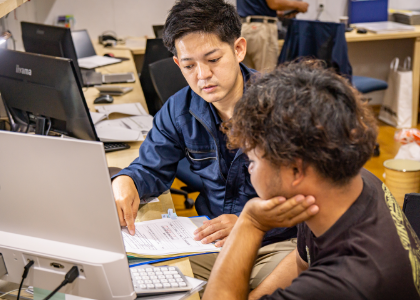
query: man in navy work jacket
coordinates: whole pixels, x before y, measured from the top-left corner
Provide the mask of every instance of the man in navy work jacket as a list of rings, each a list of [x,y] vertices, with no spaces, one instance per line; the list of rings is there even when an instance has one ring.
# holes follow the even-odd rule
[[[117,175],[112,184],[121,226],[127,226],[130,233],[134,234],[134,220],[138,210],[140,198],[154,197],[169,189],[174,179],[178,162],[186,156],[192,171],[201,177],[204,188],[196,202],[197,212],[201,215],[207,215],[213,219],[195,231],[195,239],[207,243],[219,240],[215,245],[222,246],[232,229],[246,202],[258,196],[251,184],[247,166],[247,157],[241,150],[227,150],[225,135],[219,129],[221,123],[231,118],[236,102],[242,97],[246,83],[254,71],[241,64],[246,52],[246,40],[240,37],[241,29],[240,19],[234,7],[223,0],[178,0],[173,7],[166,21],[163,40],[166,46],[174,55],[174,61],[180,68],[189,85],[172,96],[155,116],[153,128],[140,148],[139,157]],[[266,266],[273,261],[273,268],[284,257],[296,247],[296,227],[275,229],[267,234],[255,272],[259,283],[273,269]],[[211,254],[198,256],[191,260],[195,276],[207,279],[216,257]]]

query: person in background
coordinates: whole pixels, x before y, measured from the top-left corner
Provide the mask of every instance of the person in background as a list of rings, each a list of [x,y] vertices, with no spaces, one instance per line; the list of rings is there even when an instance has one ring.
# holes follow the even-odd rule
[[[420,242],[388,188],[377,177],[362,167],[373,153],[377,134],[376,120],[367,105],[361,101],[360,94],[343,78],[314,61],[302,61],[283,65],[255,81],[235,107],[232,119],[226,125],[227,133],[231,147],[240,147],[249,155],[251,180],[259,196],[269,201],[255,199],[248,202],[228,238],[214,266],[203,300],[214,299],[252,299],[301,300],[310,299],[371,300],[420,299]],[[319,210],[318,214],[298,225],[298,248],[290,253],[260,285],[249,294],[249,276],[261,241],[266,231],[274,227],[286,225],[279,201],[273,197],[282,196],[284,200],[298,194],[315,196]]]
[[[250,68],[256,69],[261,72],[270,72],[276,67],[279,54],[278,39],[277,18],[278,10],[280,15],[284,16],[285,14],[292,13],[288,17],[294,16],[298,13],[304,13],[307,11],[309,4],[301,1],[277,0],[237,0],[237,9],[242,21],[242,27],[241,34],[247,41],[247,52],[243,63]]]
[[[179,67],[189,85],[170,97],[154,118],[153,127],[140,147],[139,157],[113,178],[112,185],[121,226],[127,226],[130,233],[135,234],[134,222],[139,206],[140,200],[158,196],[169,189],[175,177],[178,162],[185,157],[189,161],[191,171],[201,177],[204,188],[196,200],[196,209],[199,215],[207,215],[212,219],[196,230],[195,239],[205,244],[215,242],[218,247],[223,246],[246,202],[257,196],[250,182],[247,167],[248,161],[246,155],[238,149],[230,150],[226,148],[226,137],[220,129],[220,124],[230,119],[235,105],[242,96],[248,80],[255,71],[249,69],[241,63],[246,53],[246,40],[240,36],[241,22],[234,6],[222,0],[180,0],[175,2],[166,20],[163,36],[164,45],[174,54],[174,61]],[[256,284],[262,281],[281,260],[296,247],[296,227],[277,228],[268,233],[263,242],[258,262],[253,274]],[[197,278],[208,279],[217,254],[209,254],[191,257],[193,272]],[[302,201],[312,205],[316,200],[312,197],[305,199],[298,197],[295,206],[302,207]]]

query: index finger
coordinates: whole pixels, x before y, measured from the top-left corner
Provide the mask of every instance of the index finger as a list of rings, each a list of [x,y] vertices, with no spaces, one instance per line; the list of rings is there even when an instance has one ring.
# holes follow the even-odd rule
[[[313,200],[312,204],[311,202],[312,205],[314,201],[315,203],[315,198],[311,196],[308,196],[306,197],[302,195],[297,195],[287,200],[279,206],[279,213],[283,214],[293,209],[298,206],[302,206],[305,208],[307,208],[309,206],[306,201],[303,201],[308,198],[314,199]]]
[[[128,230],[131,235],[135,235],[135,229],[133,213],[130,205],[126,205],[122,207],[123,211],[124,218],[126,222]]]
[[[203,225],[197,228],[194,232],[195,236],[196,235],[203,231],[212,224],[213,224],[212,221],[214,220],[210,220],[204,223],[203,221]]]
[[[203,223],[203,225],[195,230],[194,233],[196,235],[204,230],[208,227],[218,222],[219,222],[220,216],[211,220],[205,220]]]
[[[281,196],[266,200],[259,200],[263,206],[265,210],[270,210],[280,205],[286,201],[286,198],[285,198]]]

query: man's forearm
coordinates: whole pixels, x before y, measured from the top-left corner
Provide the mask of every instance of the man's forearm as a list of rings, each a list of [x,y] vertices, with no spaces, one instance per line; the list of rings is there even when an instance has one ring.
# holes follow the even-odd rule
[[[244,218],[240,217],[236,223],[215,263],[204,295],[203,300],[216,299],[247,299],[249,291],[249,279],[257,253],[263,238],[264,232],[254,227],[251,222]]]
[[[290,286],[292,282],[302,271],[307,268],[298,262],[299,257],[296,249],[295,249],[281,261],[273,271],[257,288],[253,290],[249,296],[250,300],[258,299],[265,295],[272,293],[279,288],[284,289],[289,286]]]
[[[267,0],[267,3],[270,8],[270,9],[275,10],[283,11],[286,10],[293,10],[298,8],[300,4],[299,5],[298,1],[280,0]]]

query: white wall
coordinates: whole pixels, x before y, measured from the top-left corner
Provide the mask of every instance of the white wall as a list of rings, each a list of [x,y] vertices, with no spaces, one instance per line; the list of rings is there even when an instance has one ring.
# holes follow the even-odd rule
[[[21,42],[20,21],[30,21],[53,25],[59,15],[73,14],[76,20],[75,29],[88,29],[92,38],[95,38],[106,30],[112,30],[116,32],[118,36],[146,36],[154,37],[151,25],[158,24],[163,24],[169,10],[175,2],[175,0],[34,0],[24,4],[16,10],[16,20],[14,11],[5,20],[7,29],[11,30],[17,41],[17,49],[24,50]],[[347,14],[347,0],[322,0],[325,4],[325,8],[319,19],[323,21],[332,21],[337,22],[339,17]],[[420,0],[389,0],[389,7],[400,9],[420,9]],[[314,20],[317,15],[318,0],[306,0],[310,5],[307,13],[299,15],[299,18],[304,19]],[[235,4],[237,0],[228,0],[230,3]]]

